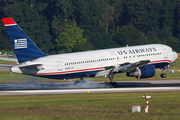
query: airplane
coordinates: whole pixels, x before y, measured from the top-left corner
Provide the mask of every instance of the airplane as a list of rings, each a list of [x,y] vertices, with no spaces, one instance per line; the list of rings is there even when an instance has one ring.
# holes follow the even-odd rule
[[[67,79],[80,78],[80,81],[76,81],[75,84],[84,82],[83,77],[90,77],[107,76],[111,80],[105,83],[110,86],[115,86],[118,84],[113,81],[113,76],[118,73],[126,73],[127,76],[131,77],[135,77],[139,79],[145,78],[149,78],[154,76],[157,68],[163,69],[162,70],[161,78],[166,77],[166,75],[163,71],[167,68],[167,66],[173,62],[177,59],[178,55],[172,48],[166,45],[160,44],[153,44],[123,47],[107,49],[87,51],[83,52],[65,53],[66,54],[48,55],[44,54],[34,43],[24,32],[17,24],[12,18],[8,17],[9,18],[2,18],[5,27],[18,60],[18,64],[14,65],[15,66],[9,65],[3,65],[9,67],[11,72],[28,75],[47,78],[58,79]]]

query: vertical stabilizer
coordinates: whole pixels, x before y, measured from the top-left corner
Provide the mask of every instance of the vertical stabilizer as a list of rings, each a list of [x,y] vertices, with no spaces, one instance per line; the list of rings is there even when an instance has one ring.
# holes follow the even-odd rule
[[[12,18],[2,18],[4,25],[6,29],[12,45],[16,55],[19,63],[25,62],[29,60],[33,60],[38,58],[46,56],[34,43],[24,32],[17,24]]]

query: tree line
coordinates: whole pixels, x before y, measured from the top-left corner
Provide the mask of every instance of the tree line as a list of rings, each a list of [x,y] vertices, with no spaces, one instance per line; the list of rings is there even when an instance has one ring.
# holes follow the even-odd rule
[[[12,17],[17,23],[26,33],[37,45],[41,50],[47,54],[51,54],[82,51],[127,46],[125,45],[133,46],[131,45],[152,44],[156,43],[165,44],[171,46],[175,51],[180,52],[180,0],[40,0],[42,1],[34,0],[0,0],[0,18],[7,17]],[[9,39],[4,26],[2,20],[0,20],[0,50],[4,49],[7,50],[12,49]]]

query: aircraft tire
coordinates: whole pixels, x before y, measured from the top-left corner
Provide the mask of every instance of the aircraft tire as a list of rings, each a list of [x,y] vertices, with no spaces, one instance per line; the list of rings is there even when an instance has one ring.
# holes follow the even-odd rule
[[[162,78],[166,78],[166,74],[164,73],[163,73],[159,76]]]
[[[105,86],[109,86],[109,83],[107,82],[105,82]]]
[[[112,85],[113,87],[117,87],[117,83],[115,82],[113,82]]]

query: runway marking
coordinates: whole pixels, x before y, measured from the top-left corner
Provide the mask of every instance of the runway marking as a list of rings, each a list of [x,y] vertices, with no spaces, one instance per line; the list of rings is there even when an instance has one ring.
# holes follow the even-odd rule
[[[142,90],[142,92],[145,90],[180,90],[180,87],[142,87],[144,88],[140,87],[142,88],[111,88],[103,89],[105,88],[101,89],[74,89],[68,90],[70,89],[66,90],[25,90],[21,91],[23,90],[13,91],[1,91],[4,92],[16,93],[14,92],[18,93],[16,92],[23,93],[44,93],[57,92],[61,92],[59,93],[64,92],[79,92],[94,91],[94,92],[98,91],[96,92],[101,91],[109,91],[107,92],[114,91],[120,91],[118,92],[123,91],[129,91],[127,90],[135,91]]]

